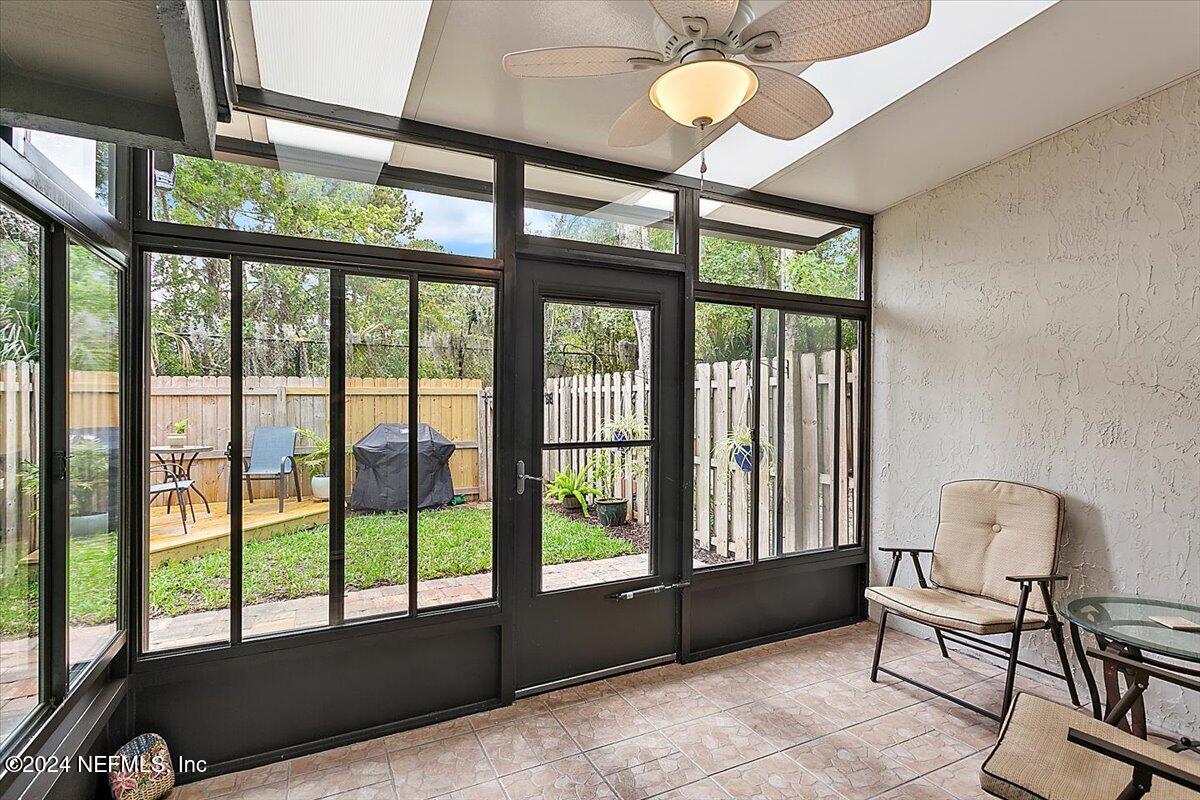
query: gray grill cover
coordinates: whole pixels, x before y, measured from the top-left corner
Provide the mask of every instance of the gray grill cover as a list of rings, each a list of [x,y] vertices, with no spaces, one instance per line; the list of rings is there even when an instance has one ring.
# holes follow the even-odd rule
[[[408,511],[408,466],[409,428],[407,424],[381,423],[353,446],[356,465],[355,483],[351,493],[350,506],[353,511]],[[454,490],[448,462],[455,449],[455,444],[425,423],[417,425],[417,508],[429,508],[447,505],[453,500]]]

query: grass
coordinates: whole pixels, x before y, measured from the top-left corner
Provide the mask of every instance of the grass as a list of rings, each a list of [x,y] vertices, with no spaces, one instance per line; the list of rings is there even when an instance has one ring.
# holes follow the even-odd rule
[[[328,526],[324,524],[244,544],[243,587],[244,601],[247,605],[328,592]],[[466,506],[419,513],[417,573],[421,580],[476,574],[492,569],[491,509]],[[407,582],[407,514],[350,516],[346,522],[346,587],[357,590]],[[152,616],[171,615],[229,607],[230,554],[226,549],[179,562],[167,562],[149,572],[149,596]],[[71,622],[80,625],[100,624],[115,619],[115,576],[111,535],[72,540]],[[546,509],[543,515],[543,548],[545,564],[601,559],[633,553],[636,549],[626,541],[610,536],[601,526]],[[6,578],[0,587],[0,632],[6,635],[28,635],[36,629],[36,584]]]

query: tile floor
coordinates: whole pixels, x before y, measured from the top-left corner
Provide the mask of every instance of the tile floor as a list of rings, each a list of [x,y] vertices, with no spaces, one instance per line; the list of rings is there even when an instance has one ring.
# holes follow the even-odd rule
[[[876,628],[866,623],[684,665],[673,664],[522,700],[515,705],[243,772],[213,778],[175,790],[172,800],[662,800],[717,800],[814,798],[818,800],[968,800],[983,797],[976,775],[998,726],[966,710],[889,678],[875,685],[867,677]],[[932,643],[890,631],[882,659],[939,684],[961,689],[977,703],[999,708],[1002,692],[1002,670],[989,663],[958,654],[943,660]],[[1019,687],[1066,703],[1065,690],[1022,679]]]

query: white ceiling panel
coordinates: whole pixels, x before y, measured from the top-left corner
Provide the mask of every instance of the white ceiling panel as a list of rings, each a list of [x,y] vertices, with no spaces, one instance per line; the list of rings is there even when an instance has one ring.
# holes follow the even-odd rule
[[[635,74],[592,79],[517,79],[504,73],[500,60],[505,53],[541,47],[593,44],[658,49],[651,32],[655,15],[645,0],[598,0],[594,2],[565,2],[561,0],[508,0],[504,2],[478,2],[474,0],[436,0],[404,116],[418,120],[672,172],[697,153],[698,131],[680,126],[650,146],[625,149],[609,148],[606,141],[611,125],[628,106],[647,91],[654,74]]]
[[[1190,0],[1064,0],[759,185],[764,191],[873,213],[1088,118],[1121,105],[1200,69],[1200,3]]]

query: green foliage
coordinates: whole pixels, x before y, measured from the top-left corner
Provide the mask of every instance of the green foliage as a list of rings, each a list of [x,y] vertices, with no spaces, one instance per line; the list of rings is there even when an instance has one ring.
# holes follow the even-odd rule
[[[586,476],[586,472],[578,472],[568,467],[557,472],[551,480],[545,485],[545,494],[553,499],[561,502],[568,497],[572,497],[579,502],[584,517],[589,517],[587,496],[599,496],[603,492],[591,485]]]
[[[297,432],[312,443],[314,448],[311,452],[298,456],[297,460],[300,466],[306,469],[314,476],[322,476],[327,475],[330,453],[330,438],[307,429],[301,429]]]
[[[69,361],[71,369],[102,372],[116,372],[119,365],[119,274],[118,269],[80,244],[71,244],[69,248],[69,312],[70,316]]]
[[[30,519],[36,519],[38,515],[38,503],[40,495],[40,469],[34,461],[27,459],[20,459],[17,474],[19,492],[31,500],[31,507],[29,513]]]
[[[109,479],[109,459],[108,448],[98,438],[91,436],[83,436],[69,445],[70,454],[68,484],[70,510],[72,515],[95,513],[103,510],[107,503],[107,495]]]
[[[39,227],[31,221],[4,206],[0,206],[0,361],[37,361],[40,318],[40,286],[41,236]]]
[[[175,434],[180,435],[185,435],[187,432],[189,423],[188,419],[184,418],[175,422],[172,427]]]

